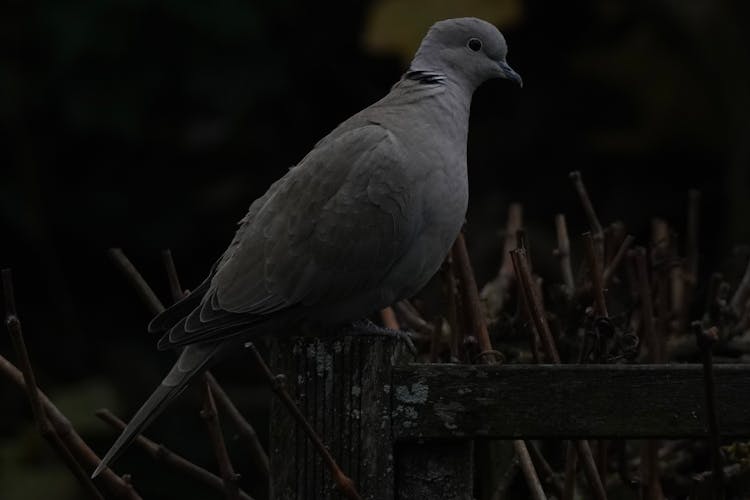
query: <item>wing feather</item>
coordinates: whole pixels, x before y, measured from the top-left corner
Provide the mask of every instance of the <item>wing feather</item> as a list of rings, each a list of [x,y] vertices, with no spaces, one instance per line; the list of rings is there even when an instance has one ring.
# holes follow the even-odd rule
[[[367,124],[322,142],[252,205],[227,251],[220,261],[201,304],[184,322],[171,329],[162,345],[178,345],[222,339],[231,330],[234,334],[241,324],[261,324],[265,317],[278,315],[291,308],[331,305],[361,291],[374,289],[403,254],[413,237],[410,220],[414,210],[404,166],[406,160],[401,147],[386,129],[376,124]]]

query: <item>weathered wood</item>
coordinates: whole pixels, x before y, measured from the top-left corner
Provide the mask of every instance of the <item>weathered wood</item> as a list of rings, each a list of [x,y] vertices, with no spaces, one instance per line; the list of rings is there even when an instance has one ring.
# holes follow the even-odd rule
[[[427,439],[488,437],[497,438],[665,438],[708,437],[708,429],[703,391],[703,376],[701,365],[525,365],[483,366],[414,364],[395,368],[393,374],[393,434],[398,439]],[[717,412],[723,437],[750,436],[750,365],[716,365],[715,370]]]
[[[473,488],[473,447],[471,441],[433,442],[428,443],[404,442],[398,444],[396,450],[397,475],[396,480],[396,499],[401,500],[428,499],[455,500],[471,500]]]
[[[273,343],[270,359],[273,372],[287,376],[287,390],[328,448],[343,471],[352,479],[363,498],[377,500],[393,498],[395,480],[393,444],[390,423],[391,406],[390,385],[392,367],[403,354],[403,346],[400,341],[372,336],[341,336],[327,339],[305,338],[278,340]],[[270,441],[271,445],[271,498],[275,500],[308,499],[338,499],[342,497],[332,486],[332,478],[314,449],[283,406],[274,398],[271,405]]]

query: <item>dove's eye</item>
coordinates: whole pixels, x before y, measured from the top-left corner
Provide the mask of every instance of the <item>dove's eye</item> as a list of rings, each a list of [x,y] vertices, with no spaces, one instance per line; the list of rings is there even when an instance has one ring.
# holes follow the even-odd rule
[[[476,38],[472,38],[468,41],[467,45],[471,50],[476,52],[480,50],[482,47],[482,41]]]

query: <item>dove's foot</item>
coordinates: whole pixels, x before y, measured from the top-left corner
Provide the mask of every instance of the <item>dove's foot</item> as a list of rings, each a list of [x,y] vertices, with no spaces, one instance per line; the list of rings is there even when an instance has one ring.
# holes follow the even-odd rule
[[[397,339],[404,342],[413,356],[417,357],[417,350],[413,342],[411,332],[393,329],[380,326],[367,319],[361,319],[351,323],[351,329],[347,331],[348,334],[366,336],[380,336]]]

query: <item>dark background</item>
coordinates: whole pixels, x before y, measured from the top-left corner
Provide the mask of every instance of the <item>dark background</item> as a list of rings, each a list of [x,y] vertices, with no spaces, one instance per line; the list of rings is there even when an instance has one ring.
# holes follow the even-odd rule
[[[587,227],[567,173],[581,170],[603,223],[622,220],[641,242],[647,241],[652,216],[666,217],[679,235],[684,230],[687,189],[698,188],[703,193],[701,274],[729,265],[738,256],[732,247],[750,241],[750,45],[750,4],[744,1],[592,0],[561,2],[526,0],[452,2],[132,1],[46,1],[6,3],[0,21],[0,266],[13,268],[19,310],[41,386],[52,395],[98,452],[104,452],[115,436],[91,415],[94,409],[105,405],[129,416],[157,382],[173,357],[154,349],[155,339],[144,333],[149,314],[106,257],[107,247],[122,247],[166,302],[169,294],[158,251],[171,247],[185,287],[195,286],[224,249],[249,204],[339,122],[384,95],[408,65],[408,57],[432,21],[472,13],[499,25],[510,46],[509,61],[525,80],[522,91],[505,81],[489,82],[475,93],[469,145],[470,189],[467,235],[481,285],[494,274],[500,259],[500,237],[509,201],[522,201],[536,261],[544,268],[554,245],[553,215],[565,211],[574,237]],[[35,435],[23,395],[7,382],[0,381],[0,496],[8,498],[74,498],[77,490],[67,472]],[[195,398],[187,397],[155,424],[149,434],[213,469]],[[132,472],[145,498],[160,496],[159,483],[175,484],[174,497],[199,498],[208,495],[134,451],[124,456],[119,469]],[[219,369],[217,374],[261,430],[265,425],[266,390],[256,386],[246,358]],[[243,485],[254,495],[263,492],[238,451],[238,468],[246,473]],[[0,334],[0,353],[13,358],[7,337]]]

